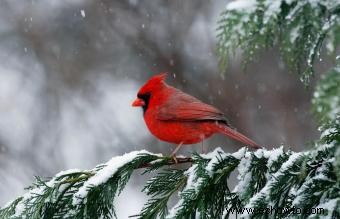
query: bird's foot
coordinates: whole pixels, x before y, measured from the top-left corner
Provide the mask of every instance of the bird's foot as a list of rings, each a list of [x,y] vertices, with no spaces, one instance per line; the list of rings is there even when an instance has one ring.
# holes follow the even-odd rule
[[[179,143],[181,144],[178,144],[171,154],[170,157],[174,160],[175,164],[178,164],[178,159],[177,161],[176,154],[179,149],[180,149],[183,144],[183,142]]]
[[[205,154],[207,151],[203,144],[201,146],[201,154]]]
[[[178,161],[176,157],[176,154],[172,154],[174,155],[171,155],[171,157],[175,164],[178,164]]]
[[[201,143],[201,154],[205,154],[206,152],[204,145],[204,140],[205,136],[203,135],[201,135],[202,142]]]

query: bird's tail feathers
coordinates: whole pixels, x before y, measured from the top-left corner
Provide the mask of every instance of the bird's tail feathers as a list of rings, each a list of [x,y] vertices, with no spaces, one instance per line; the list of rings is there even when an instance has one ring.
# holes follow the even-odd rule
[[[252,140],[242,134],[231,128],[226,125],[218,124],[219,125],[215,126],[219,132],[233,139],[243,143],[247,145],[247,146],[251,146],[252,148],[257,149],[262,148],[261,146],[256,143]]]

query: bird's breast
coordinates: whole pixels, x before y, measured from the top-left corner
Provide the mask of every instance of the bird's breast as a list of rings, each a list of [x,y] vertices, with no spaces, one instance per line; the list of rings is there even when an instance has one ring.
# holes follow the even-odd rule
[[[156,115],[150,110],[144,114],[144,119],[147,126],[151,133],[155,136],[161,140],[177,144],[181,143],[186,144],[194,144],[200,142],[205,139],[209,137],[216,132],[212,127],[211,122],[197,121],[184,121],[162,120],[158,120]]]

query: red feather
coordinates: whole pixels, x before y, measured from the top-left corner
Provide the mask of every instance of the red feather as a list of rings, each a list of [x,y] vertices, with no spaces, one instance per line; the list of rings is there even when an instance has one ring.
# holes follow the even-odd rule
[[[165,141],[178,144],[192,144],[200,142],[216,133],[221,133],[231,138],[244,143],[254,148],[259,148],[260,146],[250,139],[230,127],[225,116],[221,111],[210,105],[202,102],[196,98],[185,93],[175,88],[170,86],[165,83],[165,74],[160,74],[151,78],[138,92],[137,98],[134,102],[133,106],[142,106],[144,110],[144,120],[151,133],[158,138]]]
[[[177,89],[170,87],[167,89],[172,90],[171,95],[159,110],[159,115],[158,113],[157,119],[161,120],[184,121],[197,121],[210,120],[223,121],[227,123],[227,121],[223,113],[210,105],[204,103],[200,101],[196,98],[184,93]]]

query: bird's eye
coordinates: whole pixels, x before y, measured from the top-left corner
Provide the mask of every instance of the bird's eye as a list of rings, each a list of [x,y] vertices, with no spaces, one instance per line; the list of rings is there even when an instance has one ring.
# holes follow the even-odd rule
[[[151,95],[151,93],[147,93],[143,94],[137,94],[137,97],[144,100],[145,101],[149,100]]]
[[[143,108],[144,114],[148,108],[151,95],[151,93],[144,93],[142,94],[137,94],[137,96],[138,98],[143,100],[144,101],[144,105],[142,106]]]

